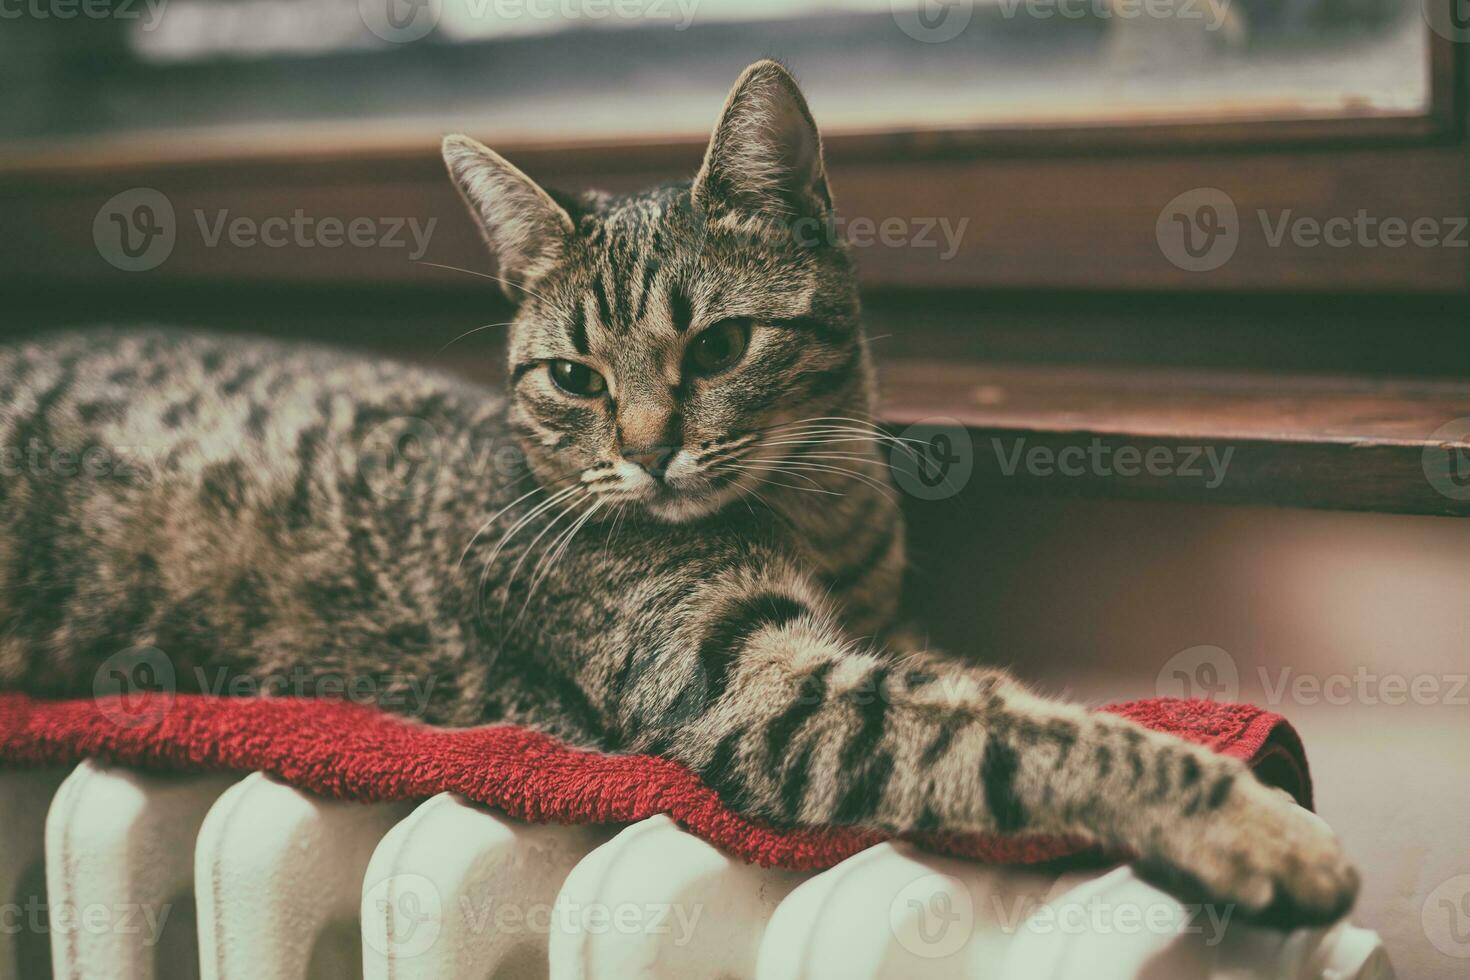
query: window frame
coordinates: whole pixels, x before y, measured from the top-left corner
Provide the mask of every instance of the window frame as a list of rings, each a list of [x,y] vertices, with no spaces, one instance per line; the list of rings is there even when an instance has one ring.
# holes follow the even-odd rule
[[[1288,247],[1234,261],[1206,279],[1164,263],[1151,233],[1157,212],[1174,194],[1195,187],[1224,187],[1244,212],[1299,206],[1318,214],[1468,215],[1465,50],[1427,27],[1431,99],[1423,112],[1026,128],[981,126],[830,132],[823,141],[840,211],[870,218],[956,215],[982,230],[945,264],[911,249],[872,252],[857,258],[867,284],[879,287],[1252,290],[1465,292],[1470,284],[1470,261],[1458,256],[1403,249],[1390,260],[1361,246],[1326,253]],[[183,208],[225,208],[235,213],[352,210],[353,194],[366,195],[392,213],[440,217],[447,243],[433,258],[446,264],[485,268],[484,252],[437,160],[438,127],[367,132],[359,123],[335,127],[313,126],[267,136],[256,129],[199,134],[140,134],[97,141],[11,146],[0,163],[0,205],[12,212],[17,233],[0,242],[0,285],[120,282],[117,272],[100,261],[90,241],[91,216],[114,193],[138,185],[160,188]],[[621,189],[688,176],[699,163],[703,137],[659,140],[496,142],[496,149],[548,185]],[[206,250],[185,247],[151,275],[160,283],[218,278],[322,283],[451,281],[450,274],[371,261],[356,265],[318,251],[254,257],[223,270]],[[1302,173],[1330,167],[1334,177],[1325,191],[1303,181]]]

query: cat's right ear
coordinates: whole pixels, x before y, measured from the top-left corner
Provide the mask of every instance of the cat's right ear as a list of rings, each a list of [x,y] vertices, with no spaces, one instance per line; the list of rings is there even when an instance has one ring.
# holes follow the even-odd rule
[[[728,209],[784,217],[802,216],[822,218],[830,214],[832,206],[818,130],[796,80],[781,63],[765,59],[748,67],[732,88],[691,189],[693,204],[712,210]]]
[[[470,137],[456,134],[444,138],[442,150],[451,178],[476,221],[485,240],[496,257],[503,288],[512,301],[519,301],[526,282],[560,259],[575,228],[570,217],[540,186],[495,152]]]

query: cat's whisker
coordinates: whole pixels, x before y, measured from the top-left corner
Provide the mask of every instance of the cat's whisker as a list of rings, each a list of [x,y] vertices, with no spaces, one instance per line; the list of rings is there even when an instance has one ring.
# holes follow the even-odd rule
[[[587,502],[593,495],[584,492],[582,496],[576,497],[542,528],[522,552],[516,561],[505,581],[505,595],[500,611],[499,628],[504,631],[505,615],[505,602],[509,601],[512,587],[526,561],[536,550],[537,545],[565,518]],[[524,604],[522,610],[511,623],[510,632],[514,632],[525,609]],[[526,604],[528,604],[535,585],[533,580],[532,588],[527,594]],[[548,553],[559,538],[554,538],[547,548]]]
[[[892,492],[877,486],[872,486],[873,491],[881,493],[892,504],[897,504],[897,499]],[[866,481],[859,480],[851,474],[843,474],[838,471],[828,470],[815,471],[818,472],[829,473],[862,483]],[[790,476],[806,476],[807,474],[792,470],[778,470],[777,472]],[[840,496],[848,496],[846,491],[828,491]]]
[[[900,451],[912,458],[917,458],[919,452],[910,445],[891,439],[884,439],[863,435],[835,435],[815,438],[777,439],[764,444],[772,446],[811,446],[836,445],[846,443],[864,443],[876,446],[887,446],[896,451]]]
[[[529,491],[499,510],[477,529],[461,553],[455,567],[457,572],[463,565],[464,560],[482,535],[487,532],[499,518],[512,508],[534,495],[545,491],[545,487],[538,485]]]
[[[694,455],[694,462],[701,467],[705,467],[717,465],[726,458],[737,458],[754,448],[758,442],[760,437],[754,433],[748,433],[739,437],[729,440],[718,446],[713,447],[700,454]]]
[[[478,326],[459,335],[441,347],[437,353],[441,353],[450,346],[459,341],[478,332],[491,328],[509,326],[514,321],[504,321],[502,322],[490,323]]]
[[[422,260],[418,260],[415,264],[419,264],[462,273],[481,278],[487,279],[508,286],[545,302],[549,302],[544,296],[529,289],[523,285],[504,278],[481,272],[450,265]]]
[[[809,429],[818,427],[814,419],[805,419],[785,422],[754,430],[763,435],[776,435],[787,434],[793,431],[803,429]]]
[[[624,516],[628,508],[628,500],[615,501],[616,509],[613,520],[609,522],[609,530],[604,544],[603,553],[605,558],[610,551],[612,539],[621,525]]]
[[[526,560],[535,551],[537,544],[541,541],[566,517],[592,496],[583,488],[578,487],[573,489],[583,490],[581,496],[574,496],[569,503],[558,512],[536,535],[518,557],[505,581],[507,597],[511,588]],[[561,500],[567,500],[564,495]]]
[[[754,509],[751,505],[747,488],[737,481],[733,484],[737,492],[740,494],[742,502],[746,507],[752,518],[756,517]]]
[[[835,457],[841,460],[841,454],[824,454],[817,453],[798,456],[777,457],[771,461],[776,467],[795,467],[836,472],[872,481],[878,485],[887,488],[872,473],[866,473],[852,467],[841,465],[837,462],[815,462],[826,457]],[[858,461],[877,466],[875,461],[858,457]]]
[[[804,537],[802,530],[795,523],[792,518],[771,504],[765,497],[752,487],[737,482],[732,485],[741,493],[743,501],[754,517],[754,511],[750,506],[748,497],[752,496],[765,507],[768,512],[781,521],[795,534],[799,537]]]
[[[524,527],[542,513],[564,500],[573,493],[583,489],[580,485],[574,484],[555,493],[545,500],[539,502],[501,537],[484,564],[477,589],[477,599],[483,592],[484,586],[496,560],[508,542]]]
[[[492,515],[475,533],[467,544],[455,566],[457,572],[462,567],[464,560],[482,535],[489,530],[491,526],[514,507],[539,492],[544,492],[556,487],[566,479],[566,471],[544,484],[539,484]],[[534,472],[527,472],[507,486],[509,488],[535,476]]]
[[[819,416],[804,420],[811,422],[839,422],[868,427],[882,429],[878,425],[871,420],[844,416]]]
[[[858,481],[885,495],[890,501],[897,502],[892,490],[870,476],[848,468],[832,465],[805,462],[796,460],[781,460],[773,467],[774,471],[789,473],[794,476],[798,470],[829,473]]]
[[[924,441],[894,435],[872,421],[838,416],[826,416],[794,421],[773,427],[770,431],[787,435],[816,432],[849,432],[865,434],[883,440],[895,440],[912,443],[916,445],[925,445]]]
[[[883,431],[881,426],[871,420],[867,420],[836,416],[815,416],[802,419],[791,420],[768,427],[764,431],[772,431],[822,423],[834,423],[838,422],[865,428],[869,430]]]
[[[512,631],[516,628],[531,602],[539,584],[556,565],[577,533],[599,510],[606,501],[594,498],[590,507],[576,518],[568,529],[551,543],[533,571],[533,578],[524,603],[511,627]],[[573,506],[579,506],[586,501],[580,500]]]
[[[825,459],[863,463],[871,465],[882,465],[880,461],[871,456],[865,456],[852,453],[827,453],[805,452],[798,457],[793,457],[802,460]]]
[[[907,452],[914,452],[912,446],[927,447],[927,443],[913,438],[896,436],[886,433],[848,427],[839,427],[827,426],[818,428],[779,433],[781,438],[816,436],[829,436],[835,439],[840,438],[847,441],[865,441],[890,444],[903,448]]]
[[[748,457],[756,447],[755,443],[707,460],[700,460],[701,471],[710,471]]]
[[[845,496],[842,493],[822,488],[812,479],[801,474],[790,474],[800,479],[804,479],[814,485],[803,487],[766,479],[759,474],[772,472],[771,467],[760,467],[736,465],[730,468],[745,472],[747,477],[772,486],[794,490],[819,493],[836,496]]]

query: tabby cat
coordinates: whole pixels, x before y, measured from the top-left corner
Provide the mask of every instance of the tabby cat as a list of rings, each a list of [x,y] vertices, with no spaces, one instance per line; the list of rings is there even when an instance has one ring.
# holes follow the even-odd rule
[[[823,229],[832,209],[817,130],[793,78],[770,60],[749,67],[732,91],[693,183],[626,196],[553,197],[497,154],[463,135],[444,140],[447,168],[498,260],[499,277],[519,307],[510,329],[508,394],[500,395],[447,375],[329,349],[147,328],[63,334],[0,349],[0,685],[52,696],[92,693],[101,666],[124,648],[159,650],[181,689],[240,690],[233,681],[305,675],[308,692],[364,682],[382,703],[402,707],[409,682],[426,682],[414,714],[439,725],[521,722],[609,751],[661,753],[689,765],[741,812],[775,823],[862,825],[892,831],[1078,832],[1132,853],[1171,888],[1212,896],[1271,922],[1324,923],[1351,907],[1357,876],[1322,823],[1259,782],[1238,762],[1120,720],[1034,697],[1001,672],[946,660],[892,631],[904,562],[904,532],[884,461],[895,440],[872,423],[873,374],[848,256]]]

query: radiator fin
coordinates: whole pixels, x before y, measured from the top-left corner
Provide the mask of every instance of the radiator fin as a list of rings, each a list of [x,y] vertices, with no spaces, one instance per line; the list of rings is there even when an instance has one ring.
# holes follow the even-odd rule
[[[822,873],[802,874],[744,865],[660,815],[621,829],[527,825],[448,793],[415,803],[361,804],[319,799],[264,775],[157,775],[89,761],[72,769],[0,773],[0,980],[44,980],[47,968],[64,980],[341,980],[520,980],[698,980],[705,977],[773,980],[1122,980],[1166,976],[1171,980],[1392,980],[1394,974],[1377,934],[1348,925],[1278,934],[1186,908],[1124,869],[1071,875],[990,867],[933,855],[896,841],[877,845]]]

